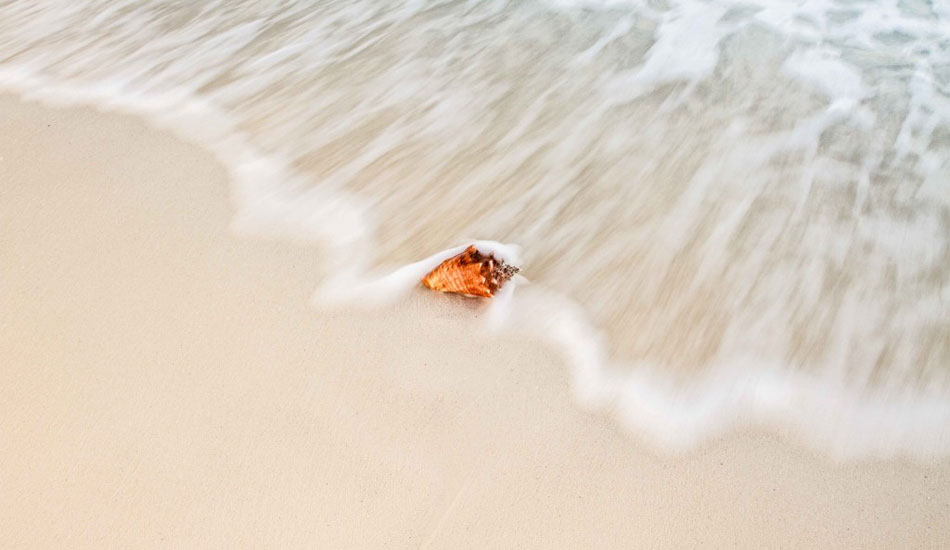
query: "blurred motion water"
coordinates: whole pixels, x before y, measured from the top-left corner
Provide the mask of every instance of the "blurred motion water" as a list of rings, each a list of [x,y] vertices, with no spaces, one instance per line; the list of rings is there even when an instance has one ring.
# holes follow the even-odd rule
[[[689,444],[755,406],[758,421],[780,416],[803,432],[827,423],[822,445],[854,436],[849,453],[950,453],[950,4],[937,0],[731,0],[325,1],[33,1],[0,0],[0,86],[52,101],[88,102],[138,111],[213,150],[232,171],[239,225],[318,240],[342,270],[407,263],[475,237],[521,244],[527,276],[556,303],[580,308],[571,318],[580,333],[556,337],[597,347],[585,356],[601,370],[574,372],[619,389],[587,393],[646,431],[648,422],[680,434],[660,441]],[[691,411],[668,426],[658,416]],[[538,320],[538,332],[556,330]]]

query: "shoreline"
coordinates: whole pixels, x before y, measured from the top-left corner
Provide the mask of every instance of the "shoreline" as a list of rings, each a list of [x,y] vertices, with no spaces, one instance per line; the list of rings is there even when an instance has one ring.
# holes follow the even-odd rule
[[[691,452],[727,434],[745,430],[768,430],[838,461],[903,458],[925,465],[950,460],[950,401],[943,396],[944,386],[934,393],[919,389],[909,395],[892,388],[867,388],[823,371],[820,376],[745,356],[717,361],[698,370],[692,378],[670,373],[651,363],[613,364],[605,351],[610,347],[601,329],[590,322],[586,310],[567,296],[530,286],[508,301],[507,311],[492,320],[494,329],[517,332],[556,351],[570,369],[575,399],[583,409],[613,416],[622,427],[661,452]],[[20,96],[52,108],[104,109],[125,116],[142,117],[152,126],[212,154],[228,172],[230,202],[235,210],[227,224],[237,236],[254,239],[277,239],[319,248],[326,264],[311,293],[315,306],[369,309],[389,305],[413,292],[419,268],[447,251],[390,271],[369,271],[372,244],[367,229],[372,209],[353,196],[311,188],[304,197],[291,190],[303,184],[287,163],[260,153],[242,138],[234,138],[234,121],[202,100],[169,96],[115,97],[107,90],[61,83],[34,75],[29,70],[0,69],[0,90],[15,90]],[[285,188],[260,183],[285,180]],[[510,315],[515,310],[529,315]]]
[[[570,399],[569,369],[541,343],[510,335],[472,336],[485,313],[421,291],[396,306],[367,312],[352,308],[324,311],[311,308],[311,291],[326,267],[319,251],[281,242],[234,237],[228,230],[232,214],[225,171],[206,153],[126,115],[102,114],[87,108],[54,110],[0,95],[0,178],[5,182],[0,209],[0,291],[0,353],[13,364],[0,381],[1,472],[10,498],[0,499],[0,529],[14,545],[164,547],[214,545],[376,547],[386,543],[399,547],[549,547],[553,544],[621,547],[635,539],[641,546],[938,546],[950,537],[950,462],[922,466],[899,460],[838,464],[759,431],[731,434],[681,456],[652,452],[618,429],[607,415],[584,413]]]

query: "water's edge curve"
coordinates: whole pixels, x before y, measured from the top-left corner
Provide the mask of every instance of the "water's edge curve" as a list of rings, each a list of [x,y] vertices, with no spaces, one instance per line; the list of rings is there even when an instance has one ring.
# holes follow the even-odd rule
[[[950,403],[937,393],[907,392],[903,395],[850,387],[836,380],[774,366],[714,365],[688,385],[677,383],[652,364],[616,365],[607,360],[603,334],[588,321],[581,305],[538,284],[519,287],[513,284],[489,307],[487,329],[519,332],[544,341],[559,353],[569,367],[574,396],[584,409],[612,413],[624,428],[661,451],[685,452],[727,433],[750,426],[778,431],[838,460],[906,458],[926,463],[950,456]],[[151,125],[210,152],[227,169],[235,214],[231,229],[238,234],[287,238],[325,247],[338,264],[331,271],[335,274],[314,291],[316,306],[387,303],[406,296],[424,273],[461,248],[452,248],[387,273],[371,273],[368,268],[372,250],[372,211],[354,196],[302,186],[301,177],[282,159],[262,154],[245,140],[230,117],[206,102],[176,94],[153,95],[117,93],[105,88],[58,82],[25,67],[0,67],[0,90],[54,108],[92,106],[100,110],[141,116]],[[518,263],[518,246],[479,240],[478,246]]]

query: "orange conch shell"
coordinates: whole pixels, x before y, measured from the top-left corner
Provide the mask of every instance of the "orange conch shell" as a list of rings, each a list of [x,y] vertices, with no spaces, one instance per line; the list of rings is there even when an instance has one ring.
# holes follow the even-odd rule
[[[474,245],[470,245],[465,251],[443,262],[424,277],[421,282],[427,287],[434,290],[489,298],[520,269],[516,267],[509,265],[491,255],[481,254]]]

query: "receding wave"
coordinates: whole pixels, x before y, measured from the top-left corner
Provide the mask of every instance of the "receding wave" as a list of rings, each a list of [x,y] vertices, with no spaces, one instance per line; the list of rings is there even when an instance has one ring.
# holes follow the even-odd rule
[[[518,288],[494,306],[496,324],[545,338],[565,353],[581,404],[610,411],[639,435],[662,446],[685,449],[742,424],[777,426],[839,456],[950,455],[950,37],[950,9],[940,3],[906,2],[868,5],[841,1],[713,1],[385,2],[230,1],[183,4],[166,0],[136,1],[0,2],[0,87],[51,103],[86,103],[138,113],[215,153],[232,175],[236,228],[314,241],[327,247],[340,275],[323,282],[315,295],[325,300],[371,300],[382,284],[405,289],[423,258],[474,237],[519,243],[531,285]],[[387,278],[373,275],[408,263]]]

